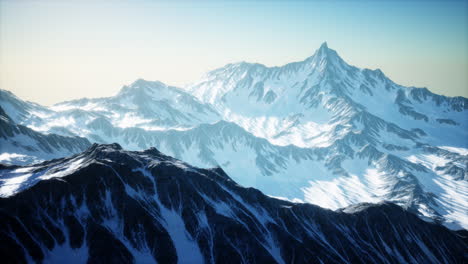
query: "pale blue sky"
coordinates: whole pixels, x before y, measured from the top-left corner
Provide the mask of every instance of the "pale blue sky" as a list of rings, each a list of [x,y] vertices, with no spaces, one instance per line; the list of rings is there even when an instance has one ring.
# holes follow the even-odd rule
[[[113,95],[123,86],[139,78],[155,80],[178,86],[197,80],[206,72],[231,62],[244,61],[257,62],[272,66],[302,60],[309,56],[325,41],[347,62],[358,67],[379,68],[397,83],[410,86],[427,87],[434,92],[453,96],[458,95],[468,96],[468,1],[259,1],[252,3],[248,1],[183,1],[174,2],[150,1],[34,1],[16,1],[0,0],[0,88],[10,90],[21,97],[47,105],[69,99]]]

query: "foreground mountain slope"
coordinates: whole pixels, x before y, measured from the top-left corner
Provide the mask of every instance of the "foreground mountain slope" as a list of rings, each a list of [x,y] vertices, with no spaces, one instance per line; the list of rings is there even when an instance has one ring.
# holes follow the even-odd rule
[[[52,134],[42,134],[25,126],[17,125],[3,110],[0,106],[0,162],[14,164],[28,164],[51,159],[68,156],[86,150],[91,144],[87,139],[78,137],[68,137]]]
[[[462,263],[467,261],[466,252],[467,246],[460,234],[439,225],[428,223],[392,204],[363,204],[335,212],[307,204],[297,204],[268,197],[257,190],[236,185],[221,169],[199,169],[165,155],[154,149],[138,152],[123,151],[117,144],[109,145],[94,145],[82,154],[31,166],[2,166],[0,172],[0,220],[1,238],[0,253],[3,261],[16,263],[36,261],[59,264],[71,255],[76,263],[101,263],[106,260],[115,263],[143,262],[174,263],[309,263],[313,262],[340,263]]]

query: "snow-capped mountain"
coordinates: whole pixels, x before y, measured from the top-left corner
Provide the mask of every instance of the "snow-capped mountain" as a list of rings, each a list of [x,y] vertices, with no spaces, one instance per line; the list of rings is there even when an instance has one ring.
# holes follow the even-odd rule
[[[65,102],[54,105],[51,109],[60,112],[81,110],[87,113],[92,113],[98,115],[102,115],[112,121],[113,126],[118,127],[140,127],[146,130],[177,129],[186,129],[202,123],[207,123],[214,122],[220,119],[217,112],[212,109],[209,105],[203,104],[194,97],[188,94],[179,88],[168,86],[160,82],[151,82],[140,79],[128,86],[124,86],[116,96],[106,98],[90,99],[83,99]]]
[[[91,121],[103,119],[111,122],[112,126],[121,128],[132,127],[142,128],[146,130],[186,129],[202,123],[210,123],[220,120],[219,114],[208,105],[200,102],[193,96],[176,87],[168,86],[160,82],[150,82],[139,79],[129,86],[124,86],[117,95],[111,97],[90,99],[85,98],[76,100],[63,102],[55,105],[50,108],[43,107],[29,102],[23,102],[9,92],[0,90],[0,104],[6,106],[5,111],[11,116],[15,116],[14,120],[20,124],[26,125],[38,131],[49,133],[56,133],[66,135],[78,135],[93,137],[93,131],[86,128]]]
[[[434,94],[424,88],[403,87],[391,81],[379,70],[360,69],[349,65],[324,43],[314,55],[301,62],[291,63],[281,67],[267,67],[260,64],[243,63],[231,64],[208,73],[202,80],[185,88],[201,100],[214,105],[226,121],[234,122],[257,137],[264,138],[274,145],[287,146],[293,145],[313,150],[321,156],[320,167],[299,161],[304,167],[295,165],[290,167],[302,168],[300,172],[282,174],[287,178],[295,179],[297,174],[307,174],[308,184],[299,188],[303,191],[303,197],[294,197],[329,208],[335,209],[358,202],[381,200],[390,200],[417,211],[422,215],[441,220],[454,227],[468,228],[468,176],[467,172],[468,156],[468,99],[461,97],[447,97]]]
[[[9,164],[29,164],[51,159],[65,157],[83,151],[92,145],[87,139],[78,137],[69,137],[52,134],[44,135],[25,126],[17,125],[3,110],[0,106],[0,161]]]
[[[9,91],[0,89],[0,105],[6,114],[17,124],[22,125],[26,125],[30,126],[35,123],[40,122],[45,122],[40,118],[51,114],[53,112],[46,107],[40,105],[32,102],[22,100],[15,95]]]
[[[269,195],[296,201],[301,201],[332,209],[342,208],[356,203],[390,201],[419,214],[423,219],[439,221],[454,229],[468,228],[468,99],[461,97],[447,97],[434,94],[423,88],[404,87],[394,83],[379,70],[359,69],[348,64],[324,43],[309,59],[279,67],[269,67],[259,64],[244,63],[231,64],[208,73],[202,80],[182,89],[168,86],[161,83],[139,80],[112,97],[93,99],[83,99],[61,103],[49,108],[22,101],[7,92],[0,93],[0,102],[9,116],[16,116],[17,122],[44,133],[54,133],[66,136],[77,135],[88,138],[91,142],[106,143],[117,142],[127,149],[140,150],[154,146],[166,153],[200,167],[220,166],[237,182],[247,187],[255,187]]]
[[[360,69],[347,64],[325,42],[314,55],[301,62],[291,63],[281,67],[267,67],[260,64],[243,63],[231,64],[210,72],[200,81],[185,88],[203,101],[213,104],[223,115],[225,120],[237,123],[253,134],[267,139],[277,145],[293,144],[302,147],[321,147],[328,146],[348,133],[359,131],[368,126],[373,130],[372,122],[377,122],[379,118],[388,123],[397,125],[402,129],[417,133],[422,131],[427,135],[418,140],[423,142],[468,147],[467,131],[468,127],[468,99],[461,97],[447,97],[434,94],[423,88],[404,87],[394,83],[379,70]],[[363,113],[377,120],[358,120]],[[446,139],[447,132],[453,135],[453,139]]]
[[[65,262],[92,263],[290,263],[466,263],[466,231],[456,232],[439,225],[426,222],[397,206],[389,203],[355,205],[335,212],[309,204],[293,203],[268,197],[255,189],[238,186],[221,168],[205,169],[197,168],[163,154],[154,148],[138,152],[124,151],[118,144],[106,145],[94,145],[82,154],[28,166],[0,166],[0,241],[0,254],[4,263],[38,262],[43,263],[61,263]]]

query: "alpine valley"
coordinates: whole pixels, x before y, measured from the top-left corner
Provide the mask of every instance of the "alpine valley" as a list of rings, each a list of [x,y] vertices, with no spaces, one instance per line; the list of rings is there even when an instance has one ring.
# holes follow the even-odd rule
[[[113,256],[115,262],[189,262],[196,257],[196,262],[269,263],[462,263],[467,261],[468,195],[468,98],[436,95],[425,88],[405,87],[394,83],[379,70],[360,69],[348,64],[324,43],[311,57],[279,67],[267,67],[262,64],[239,62],[209,72],[200,80],[180,89],[155,81],[137,80],[112,97],[71,100],[48,107],[22,100],[7,90],[0,90],[0,164],[0,208],[1,236],[0,254],[13,263],[28,261],[60,262],[60,257],[75,253],[77,262],[101,263],[103,254]],[[114,241],[110,244],[94,245],[103,241]]]

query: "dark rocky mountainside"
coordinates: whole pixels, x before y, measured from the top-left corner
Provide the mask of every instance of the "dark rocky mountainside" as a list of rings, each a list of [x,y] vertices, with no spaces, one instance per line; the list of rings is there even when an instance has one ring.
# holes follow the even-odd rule
[[[207,169],[197,168],[165,155],[153,148],[145,151],[125,151],[118,144],[102,145],[95,144],[83,153],[67,158],[53,160],[31,166],[12,166],[0,165],[0,258],[3,263],[43,262],[52,263],[76,262],[81,263],[314,263],[468,263],[466,234],[449,230],[443,226],[426,222],[397,206],[389,203],[355,205],[339,211],[332,211],[309,204],[298,204],[269,197],[255,189],[240,187],[221,168]]]

